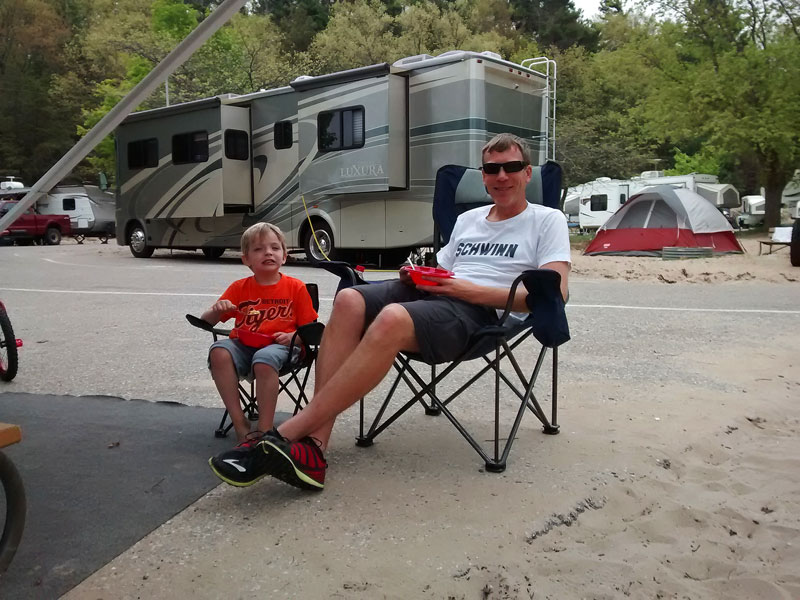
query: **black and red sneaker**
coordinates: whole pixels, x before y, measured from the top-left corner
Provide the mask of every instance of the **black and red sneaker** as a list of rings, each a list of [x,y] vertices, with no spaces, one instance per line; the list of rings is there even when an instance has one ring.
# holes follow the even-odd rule
[[[298,441],[292,442],[282,437],[275,428],[260,439],[259,446],[267,457],[267,473],[293,486],[308,490],[321,491],[324,486],[324,482],[327,465],[318,442],[310,437],[305,437]]]
[[[209,465],[216,476],[228,484],[239,487],[244,487],[252,485],[266,475],[267,457],[258,445],[263,435],[261,431],[252,431],[246,439],[233,448],[209,459]]]

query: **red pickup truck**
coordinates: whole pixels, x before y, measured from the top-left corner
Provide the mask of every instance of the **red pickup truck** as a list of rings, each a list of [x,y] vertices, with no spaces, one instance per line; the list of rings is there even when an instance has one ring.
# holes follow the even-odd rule
[[[39,215],[31,206],[6,229],[0,232],[0,244],[17,243],[41,242],[50,245],[56,245],[60,243],[62,236],[71,234],[70,216],[66,215]],[[0,204],[0,217],[4,216],[17,202],[12,200],[2,200]]]

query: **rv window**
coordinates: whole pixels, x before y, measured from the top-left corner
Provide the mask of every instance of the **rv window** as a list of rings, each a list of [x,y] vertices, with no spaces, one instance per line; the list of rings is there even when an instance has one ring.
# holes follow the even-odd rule
[[[172,160],[173,164],[195,163],[208,161],[208,135],[206,131],[197,131],[194,132],[176,135],[172,137]]]
[[[590,211],[604,211],[608,210],[607,203],[607,194],[600,194],[598,195],[592,195],[590,199]]]
[[[620,195],[620,205],[624,205],[627,200],[626,194],[622,193]]]
[[[129,142],[127,146],[128,152],[128,168],[132,170],[134,169],[151,168],[158,166],[158,142],[156,138],[149,138],[151,139],[140,140]]]
[[[230,159],[237,160],[249,160],[249,137],[247,132],[241,130],[227,129],[224,136],[225,144],[225,156]]]
[[[340,110],[320,113],[318,117],[318,148],[322,152],[359,148],[364,146],[364,107],[355,107]]]
[[[293,144],[292,129],[292,123],[289,121],[283,121],[279,122],[276,122],[274,126],[274,149],[284,149],[291,148]]]
[[[62,210],[67,211],[74,211],[76,208],[75,198],[62,198]]]

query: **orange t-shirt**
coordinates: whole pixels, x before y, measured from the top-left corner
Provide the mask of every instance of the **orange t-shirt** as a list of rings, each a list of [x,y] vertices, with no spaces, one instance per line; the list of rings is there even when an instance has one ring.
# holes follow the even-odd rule
[[[221,316],[223,322],[235,316],[235,325],[229,337],[238,339],[238,329],[245,328],[251,331],[266,334],[294,331],[300,326],[315,321],[318,317],[304,283],[298,279],[282,274],[280,280],[274,285],[260,285],[253,276],[238,280],[232,283],[219,299],[228,299],[242,312],[229,311]]]

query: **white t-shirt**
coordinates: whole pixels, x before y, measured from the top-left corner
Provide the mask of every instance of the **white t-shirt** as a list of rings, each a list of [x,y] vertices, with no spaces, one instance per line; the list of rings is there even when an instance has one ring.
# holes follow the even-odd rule
[[[461,214],[458,218],[449,241],[437,254],[437,261],[440,266],[454,272],[456,277],[465,279],[480,285],[509,288],[517,276],[526,270],[538,268],[545,264],[556,261],[571,262],[568,228],[565,215],[562,211],[530,203],[523,212],[509,219],[495,222],[486,220],[492,205],[480,207]]]

